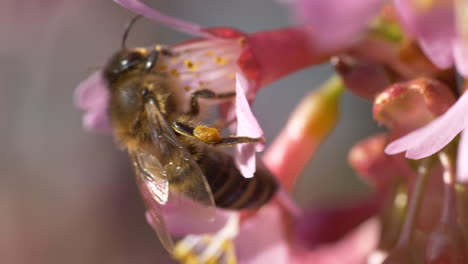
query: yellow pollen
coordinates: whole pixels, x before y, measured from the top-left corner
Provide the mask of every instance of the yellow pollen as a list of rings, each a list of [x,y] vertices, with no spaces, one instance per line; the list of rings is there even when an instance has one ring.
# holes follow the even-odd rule
[[[215,57],[215,62],[221,66],[222,66],[226,65],[229,61],[223,58],[218,56],[219,57]]]
[[[165,64],[161,64],[160,67],[162,71],[166,71],[168,68],[169,67]]]
[[[180,75],[177,69],[172,69],[170,72],[170,74],[174,76],[175,77],[179,77]]]
[[[194,72],[196,71],[198,66],[202,65],[203,63],[204,62],[200,61],[194,63],[193,61],[187,59],[185,60],[184,61],[184,65],[190,70],[188,71]]]
[[[200,125],[194,128],[193,134],[194,136],[203,142],[210,143],[216,143],[221,141],[222,139],[218,129]]]
[[[213,55],[213,51],[207,51],[206,53],[205,51],[205,56],[212,56]]]
[[[189,68],[195,67],[194,66],[193,62],[187,59],[185,60],[184,61],[184,65]]]
[[[233,73],[230,74],[225,77],[228,79],[235,79],[235,74]]]
[[[191,89],[191,87],[189,86],[185,86],[184,89],[186,92],[190,91]]]

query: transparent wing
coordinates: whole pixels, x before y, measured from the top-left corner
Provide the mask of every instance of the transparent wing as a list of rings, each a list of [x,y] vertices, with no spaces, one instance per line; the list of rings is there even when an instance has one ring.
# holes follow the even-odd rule
[[[169,184],[170,196],[170,203],[192,216],[205,219],[213,219],[215,215],[215,205],[213,196],[210,188],[200,168],[192,156],[179,141],[171,127],[158,108],[154,101],[150,100],[145,106],[147,117],[149,121],[153,144],[150,151],[155,160],[159,161],[159,168],[161,172],[155,175],[165,180]],[[158,180],[153,180],[158,184]]]
[[[169,193],[168,181],[164,177],[164,172],[159,161],[155,157],[148,153],[143,151],[129,153],[134,169],[138,185],[146,207],[146,217],[148,222],[156,232],[161,243],[166,250],[172,253],[174,248],[174,244],[170,233],[169,232],[162,213],[162,205],[167,202]]]

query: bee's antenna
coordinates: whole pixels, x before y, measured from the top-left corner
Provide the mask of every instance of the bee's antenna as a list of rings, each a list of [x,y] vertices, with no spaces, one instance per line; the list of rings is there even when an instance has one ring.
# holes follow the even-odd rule
[[[136,22],[141,18],[144,17],[141,15],[136,15],[136,16],[132,18],[126,26],[123,37],[122,36],[122,41],[121,46],[122,44],[122,49],[126,49],[126,41],[129,33],[131,29],[135,23]]]

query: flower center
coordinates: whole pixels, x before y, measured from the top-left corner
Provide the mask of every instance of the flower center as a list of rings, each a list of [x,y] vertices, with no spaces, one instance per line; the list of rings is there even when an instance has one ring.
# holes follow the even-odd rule
[[[161,64],[161,68],[169,73],[170,78],[177,84],[181,91],[185,92],[185,97],[189,97],[194,91],[202,89],[208,89],[218,93],[235,91],[235,73],[240,71],[237,61],[242,51],[242,43],[236,40],[230,39],[212,39],[208,40],[201,40],[175,46],[171,48],[171,52],[176,56],[163,58]]]

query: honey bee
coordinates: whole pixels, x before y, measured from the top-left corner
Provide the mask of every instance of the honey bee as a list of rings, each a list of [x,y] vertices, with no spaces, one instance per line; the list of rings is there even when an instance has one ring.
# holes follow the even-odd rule
[[[214,99],[235,97],[235,92],[217,94],[210,90],[203,89],[191,93],[191,108],[186,114],[177,110],[178,101],[174,93],[174,86],[165,73],[158,65],[159,56],[173,56],[169,50],[158,46],[151,48],[128,49],[125,45],[128,32],[139,16],[130,22],[125,31],[122,42],[122,48],[113,55],[103,69],[103,76],[110,92],[110,102],[108,113],[112,124],[114,136],[118,144],[128,152],[138,181],[140,185],[153,186],[148,191],[152,199],[160,205],[164,205],[176,195],[181,195],[202,205],[207,209],[202,213],[212,214],[215,207],[239,210],[239,209],[258,208],[270,200],[278,188],[277,182],[269,170],[259,161],[254,177],[250,179],[244,178],[235,165],[233,158],[228,154],[220,150],[215,146],[231,146],[236,144],[261,142],[263,138],[235,137],[221,137],[217,129],[201,125],[195,120],[200,111],[198,98]],[[173,248],[173,242],[166,228],[161,212],[157,211],[152,216],[153,224],[164,247],[171,252]]]

